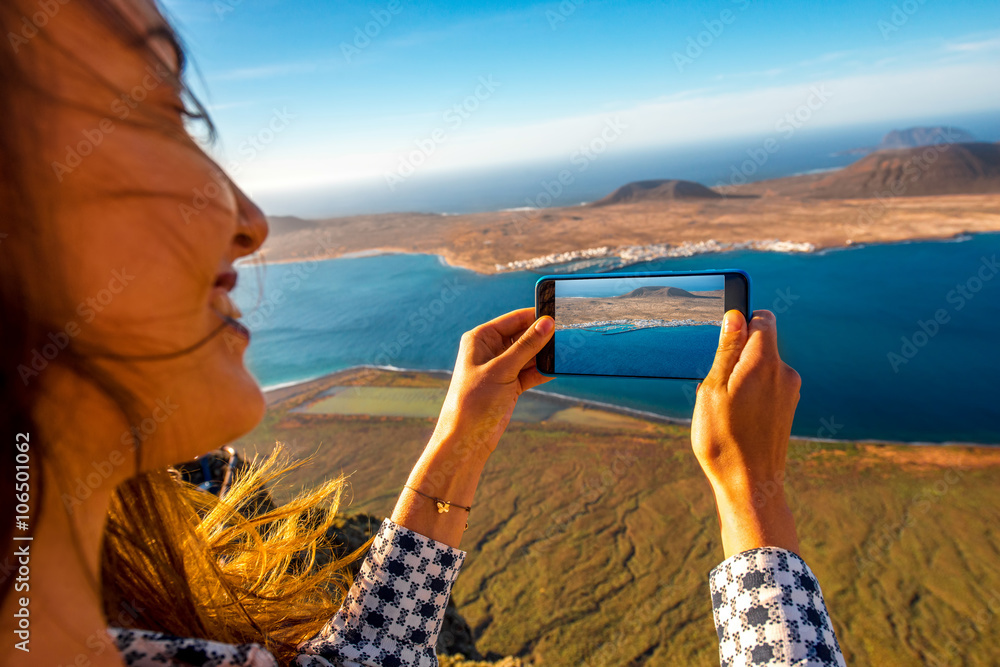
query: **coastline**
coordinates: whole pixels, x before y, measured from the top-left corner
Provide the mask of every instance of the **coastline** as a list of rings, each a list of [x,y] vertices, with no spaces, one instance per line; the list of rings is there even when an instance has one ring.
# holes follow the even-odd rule
[[[452,371],[437,369],[429,370],[362,364],[308,379],[279,384],[262,388],[268,408],[285,401],[312,393],[317,393],[336,383],[338,379],[363,371],[374,371],[393,374],[408,374],[450,380]],[[568,407],[581,406],[590,409],[634,418],[653,423],[690,427],[691,419],[674,417],[591,399],[579,398],[535,388],[527,391],[564,404]],[[1000,443],[993,444],[956,441],[935,442],[919,441],[898,441],[878,439],[845,439],[802,436],[792,434],[792,440],[810,443],[846,444],[851,443],[868,446],[899,446],[921,448],[983,449],[993,452],[1000,451]]]
[[[929,242],[963,242],[980,235],[1000,234],[999,228],[994,229],[923,235],[903,238],[866,241],[854,241],[850,239],[846,243],[821,245],[808,242],[785,241],[777,239],[724,242],[713,239],[702,242],[682,242],[676,245],[661,243],[638,246],[601,247],[573,250],[488,266],[466,260],[445,249],[439,251],[406,249],[401,247],[381,247],[349,252],[325,252],[306,257],[271,257],[267,251],[256,257],[235,262],[237,266],[293,264],[342,259],[364,258],[388,255],[428,255],[437,257],[442,264],[451,268],[468,270],[481,275],[497,275],[501,273],[520,271],[543,273],[550,269],[576,263],[605,261],[601,269],[620,269],[654,260],[720,254],[742,250],[787,254],[822,255],[831,252],[858,249],[874,246],[895,245]]]

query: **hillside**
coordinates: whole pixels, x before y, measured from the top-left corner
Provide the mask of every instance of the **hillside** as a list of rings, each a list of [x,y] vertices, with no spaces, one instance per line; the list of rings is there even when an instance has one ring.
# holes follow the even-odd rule
[[[480,652],[521,657],[526,665],[718,665],[707,579],[708,571],[723,559],[711,492],[691,453],[687,427],[623,417],[621,422],[592,419],[511,423],[483,477],[462,547],[470,553],[452,594],[459,611],[468,620]],[[994,567],[1000,548],[1000,500],[996,492],[1000,451],[986,447],[911,447],[886,444],[792,441],[788,469],[789,497],[798,522],[804,556],[819,578],[849,665],[995,664],[995,638],[1000,631],[1000,572]],[[341,384],[442,387],[448,379],[416,373],[390,373],[360,369],[274,392],[262,426],[237,442],[237,447],[266,452],[277,438],[295,452],[316,457],[290,482],[307,484],[344,472],[351,473],[353,510],[385,517],[433,428],[433,419],[287,413],[327,387]],[[578,414],[609,414],[583,407]]]
[[[641,201],[667,201],[681,199],[713,199],[722,198],[720,194],[696,182],[680,180],[648,180],[629,183],[617,189],[609,195],[588,205],[595,207]]]
[[[996,193],[1000,193],[1000,144],[988,143],[961,143],[926,147],[878,151],[843,169],[830,173],[809,186],[809,196],[827,198],[849,198]]]
[[[620,295],[615,298],[640,297],[646,296],[700,298],[716,298],[718,297],[703,295],[697,295],[680,288],[669,286],[648,286],[635,289],[624,295]]]
[[[873,153],[841,169],[831,172],[790,177],[725,188],[726,193],[754,194],[766,197],[788,197],[804,200],[827,199],[848,199],[916,197],[986,194],[1000,194],[1000,144],[978,142],[972,143],[941,144],[916,148],[884,150]]]

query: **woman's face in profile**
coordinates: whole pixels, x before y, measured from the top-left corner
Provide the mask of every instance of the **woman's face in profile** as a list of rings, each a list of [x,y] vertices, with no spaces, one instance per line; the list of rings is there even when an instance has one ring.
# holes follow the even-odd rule
[[[236,314],[227,294],[234,281],[233,261],[258,249],[268,232],[262,213],[229,181],[186,131],[180,92],[172,79],[180,60],[166,33],[156,34],[165,22],[148,0],[115,0],[114,5],[147,36],[147,47],[131,44],[78,3],[64,3],[43,28],[45,39],[36,36],[18,48],[48,96],[27,114],[39,135],[28,147],[41,152],[41,163],[52,168],[39,176],[48,205],[53,237],[44,241],[66,282],[50,288],[68,297],[65,302],[41,304],[50,321],[84,347],[126,357],[164,355],[170,358],[145,361],[100,360],[103,368],[141,398],[140,410],[144,468],[159,467],[209,451],[252,429],[263,413],[263,396],[243,364],[248,335],[222,317]],[[125,433],[108,447],[132,446]],[[158,442],[171,443],[170,447],[148,445]],[[168,356],[193,347],[189,353]]]

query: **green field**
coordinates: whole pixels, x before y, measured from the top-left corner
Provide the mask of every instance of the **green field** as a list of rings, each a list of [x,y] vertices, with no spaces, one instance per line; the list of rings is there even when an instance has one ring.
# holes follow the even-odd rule
[[[598,411],[564,407],[559,413],[576,417],[511,423],[484,475],[462,547],[470,552],[452,597],[474,631],[480,652],[523,657],[526,663],[553,665],[713,665],[719,663],[706,574],[723,559],[711,492],[692,455],[686,427],[642,421]],[[1000,450],[793,441],[788,469],[788,492],[798,523],[804,557],[819,577],[849,665],[997,665],[995,638],[1000,636]],[[308,484],[343,472],[352,474],[351,510],[386,516],[433,428],[434,418],[289,412],[333,386],[446,387],[447,379],[411,373],[394,374],[367,369],[346,372],[306,390],[288,391],[276,398],[260,428],[237,442],[250,452],[267,452],[278,439],[297,455],[316,455],[314,463],[295,472],[294,484]]]

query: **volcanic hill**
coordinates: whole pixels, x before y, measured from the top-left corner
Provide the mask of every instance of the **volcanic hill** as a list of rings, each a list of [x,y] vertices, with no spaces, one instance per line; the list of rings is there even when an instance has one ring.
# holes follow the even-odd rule
[[[715,199],[723,197],[719,193],[701,184],[690,181],[670,179],[666,180],[652,180],[632,182],[620,187],[609,195],[589,205],[594,207],[616,204],[643,201],[656,201],[686,199]]]

